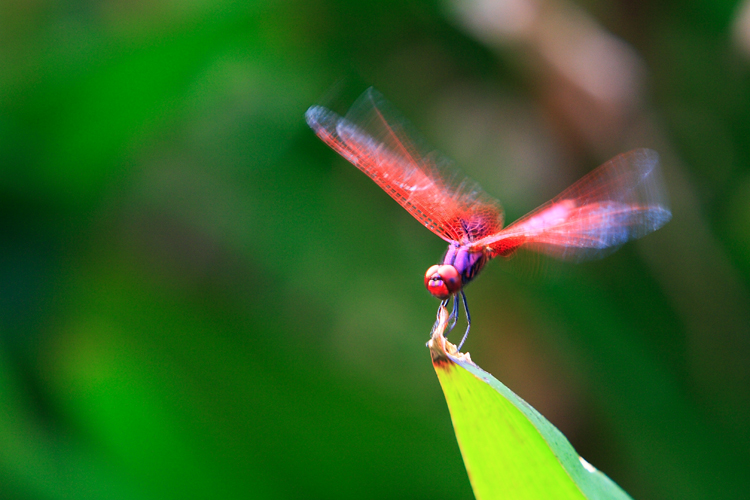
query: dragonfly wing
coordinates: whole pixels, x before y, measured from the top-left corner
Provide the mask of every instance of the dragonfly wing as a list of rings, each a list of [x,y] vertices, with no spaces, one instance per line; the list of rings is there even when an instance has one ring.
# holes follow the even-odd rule
[[[354,104],[344,118],[321,106],[312,106],[306,113],[307,123],[323,141],[366,174],[426,227],[448,242],[464,242],[477,240],[501,230],[503,222],[503,212],[498,202],[484,192],[479,185],[460,174],[450,162],[437,152],[430,150],[409,125],[387,102],[378,92],[371,87]]]
[[[487,247],[492,255],[511,255],[518,247],[525,247],[560,259],[577,261],[600,257],[616,249],[628,240],[639,238],[660,228],[671,219],[656,152],[646,149],[637,149],[615,157],[588,174],[558,196],[512,224],[497,234],[478,241],[475,246]]]

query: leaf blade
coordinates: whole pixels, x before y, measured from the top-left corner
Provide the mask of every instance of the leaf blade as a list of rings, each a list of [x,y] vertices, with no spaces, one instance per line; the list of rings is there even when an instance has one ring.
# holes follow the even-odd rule
[[[429,345],[435,369],[448,405],[456,436],[475,495],[480,500],[501,499],[600,499],[631,500],[630,496],[604,474],[580,457],[564,435],[537,411],[498,380],[474,364],[468,355],[460,353],[443,336],[445,311]]]

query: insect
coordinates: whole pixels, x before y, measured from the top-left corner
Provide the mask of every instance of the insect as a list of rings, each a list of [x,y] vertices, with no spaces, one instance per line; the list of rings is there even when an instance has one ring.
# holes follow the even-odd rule
[[[430,150],[406,122],[375,89],[369,88],[357,100],[343,118],[323,106],[311,106],[306,113],[306,122],[323,141],[366,174],[426,227],[450,244],[440,263],[432,266],[425,272],[424,283],[428,291],[446,307],[453,298],[453,306],[446,335],[454,327],[459,315],[459,295],[469,324],[458,347],[459,351],[469,334],[471,320],[464,289],[481,271],[490,260],[498,256],[509,257],[519,248],[525,248],[561,259],[579,261],[603,256],[631,239],[639,238],[662,227],[671,217],[662,183],[657,152],[646,149],[636,149],[615,157],[589,173],[559,195],[505,228],[502,206],[477,184],[463,176],[441,154]]]

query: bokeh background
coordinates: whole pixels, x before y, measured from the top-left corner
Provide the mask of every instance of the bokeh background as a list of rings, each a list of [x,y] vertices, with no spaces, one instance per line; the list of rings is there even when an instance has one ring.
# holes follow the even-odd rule
[[[320,102],[342,113],[369,84],[378,88],[436,146],[503,202],[510,222],[542,203],[603,161],[633,147],[651,147],[661,154],[674,216],[668,226],[600,261],[574,265],[543,261],[494,262],[467,291],[474,322],[466,348],[475,360],[535,406],[567,435],[579,452],[637,498],[744,498],[750,486],[750,10],[738,1],[401,0],[397,1],[299,0],[283,2],[224,0],[81,1],[3,0],[0,8],[0,497],[12,499],[357,498],[473,498],[448,415],[425,345],[438,303],[423,289],[422,273],[442,255],[444,244],[314,135],[304,123],[305,108]]]

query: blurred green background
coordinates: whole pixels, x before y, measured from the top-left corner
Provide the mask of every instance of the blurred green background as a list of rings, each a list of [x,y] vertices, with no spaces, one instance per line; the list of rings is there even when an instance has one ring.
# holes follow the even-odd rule
[[[369,84],[378,88],[435,145],[503,202],[509,222],[531,210],[610,157],[635,147],[652,147],[662,156],[674,217],[665,228],[600,261],[575,265],[544,261],[493,262],[467,292],[474,322],[465,351],[559,426],[581,454],[637,498],[743,498],[750,487],[750,77],[750,11],[738,1],[586,2],[523,0],[368,1],[324,0],[277,2],[214,0],[91,1],[3,0],[0,8],[0,497],[13,499],[326,498],[473,498],[444,402],[425,345],[438,303],[422,288],[423,271],[440,258],[445,246],[367,178],[324,145],[303,122],[306,107],[320,102],[342,113]]]

